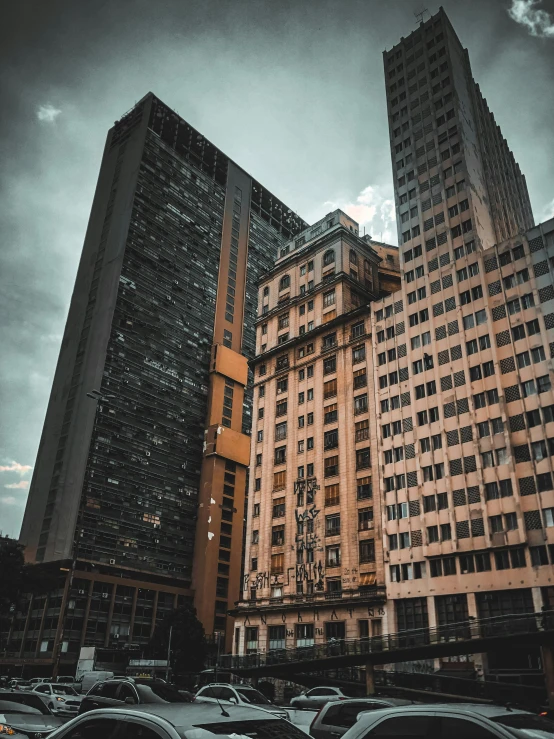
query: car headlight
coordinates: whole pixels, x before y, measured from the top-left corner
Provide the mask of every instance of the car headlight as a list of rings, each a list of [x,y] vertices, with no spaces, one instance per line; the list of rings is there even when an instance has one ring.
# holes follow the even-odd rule
[[[11,727],[7,725],[3,724],[0,724],[0,735],[16,735],[17,732]]]
[[[66,699],[62,697],[56,697],[56,701],[61,702],[65,702]]]

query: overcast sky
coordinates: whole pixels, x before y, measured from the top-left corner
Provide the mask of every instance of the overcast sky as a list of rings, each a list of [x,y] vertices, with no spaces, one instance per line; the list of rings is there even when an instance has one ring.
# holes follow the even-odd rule
[[[417,27],[414,12],[422,7],[421,0],[60,0],[12,0],[3,4],[0,34],[0,350],[0,532],[18,534],[107,131],[111,124],[151,90],[310,223],[340,206],[360,221],[375,238],[397,242],[392,215],[392,185],[381,53]],[[442,0],[463,44],[469,48],[473,71],[528,181],[536,223],[554,215],[554,0]],[[427,4],[433,14],[439,5]]]

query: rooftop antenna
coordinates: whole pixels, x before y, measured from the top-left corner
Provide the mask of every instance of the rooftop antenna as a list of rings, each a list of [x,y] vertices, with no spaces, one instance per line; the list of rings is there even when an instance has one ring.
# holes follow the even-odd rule
[[[431,15],[429,10],[427,8],[423,7],[418,11],[414,12],[414,15],[416,19],[420,26],[424,24],[424,18],[425,14]]]

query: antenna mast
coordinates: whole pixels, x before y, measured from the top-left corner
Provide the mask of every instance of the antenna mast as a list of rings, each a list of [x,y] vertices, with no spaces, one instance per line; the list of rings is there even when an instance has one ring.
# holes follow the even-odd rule
[[[430,18],[431,15],[428,9],[424,7],[418,11],[414,12],[414,17],[415,15],[416,20],[420,26],[424,24],[424,18],[425,14],[428,14]]]

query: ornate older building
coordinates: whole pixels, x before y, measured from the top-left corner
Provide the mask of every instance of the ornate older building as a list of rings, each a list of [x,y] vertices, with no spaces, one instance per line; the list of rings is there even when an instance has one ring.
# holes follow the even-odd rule
[[[243,599],[236,611],[235,650],[246,651],[309,645],[331,639],[382,633],[385,600],[380,503],[373,495],[374,481],[378,479],[376,426],[369,422],[375,415],[369,304],[381,295],[381,258],[369,239],[359,238],[358,224],[339,210],[329,214],[283,247],[274,268],[259,283],[256,360],[251,364],[254,372],[254,415],[251,450],[251,467]],[[394,258],[386,261],[387,280],[393,283],[396,248],[381,244],[377,247]]]

